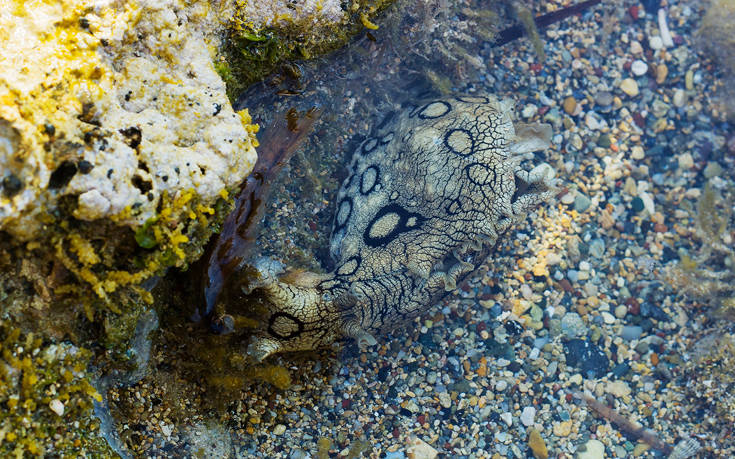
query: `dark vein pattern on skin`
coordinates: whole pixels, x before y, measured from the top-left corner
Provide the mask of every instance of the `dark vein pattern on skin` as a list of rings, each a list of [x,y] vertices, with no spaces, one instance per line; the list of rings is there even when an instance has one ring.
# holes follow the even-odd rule
[[[326,345],[344,336],[353,337],[363,344],[375,343],[373,335],[385,332],[418,317],[448,291],[455,288],[458,278],[473,270],[483,259],[478,257],[515,223],[524,219],[528,212],[554,195],[553,170],[547,165],[538,166],[529,172],[520,167],[524,154],[547,146],[551,130],[545,125],[514,125],[510,118],[511,104],[489,97],[456,96],[424,103],[394,117],[365,140],[355,152],[346,178],[338,194],[330,250],[337,267],[332,273],[322,276],[307,273],[280,279],[266,266],[259,267],[263,280],[258,287],[267,299],[269,310],[268,328],[251,343],[248,353],[261,360],[274,352],[311,349]]]

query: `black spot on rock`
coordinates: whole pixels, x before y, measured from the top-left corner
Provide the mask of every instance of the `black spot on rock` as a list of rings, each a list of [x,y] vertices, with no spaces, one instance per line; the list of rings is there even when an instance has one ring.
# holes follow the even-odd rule
[[[119,130],[120,133],[126,138],[126,142],[130,147],[134,149],[138,147],[142,140],[142,133],[139,127],[133,126],[128,128]]]
[[[2,183],[3,191],[3,195],[9,198],[14,196],[21,191],[23,187],[23,183],[16,175],[11,173],[3,178]]]
[[[65,187],[71,180],[77,171],[77,166],[72,162],[67,160],[61,163],[57,169],[51,174],[49,182],[49,189],[57,189]]]

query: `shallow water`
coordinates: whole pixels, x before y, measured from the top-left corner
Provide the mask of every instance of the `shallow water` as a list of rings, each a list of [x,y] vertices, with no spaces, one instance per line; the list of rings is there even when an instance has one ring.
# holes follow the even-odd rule
[[[704,448],[698,457],[729,457],[734,455],[732,373],[734,341],[731,321],[717,311],[733,293],[732,210],[734,135],[715,90],[724,74],[693,42],[704,7],[698,2],[670,1],[665,14],[675,42],[659,48],[659,21],[637,2],[607,2],[541,31],[545,55],[542,62],[529,41],[522,38],[497,49],[480,37],[479,18],[461,12],[461,6],[392,9],[381,28],[333,56],[301,65],[300,79],[268,80],[238,99],[267,128],[276,113],[319,106],[324,111],[313,132],[276,181],[257,245],[257,253],[277,258],[294,267],[325,272],[334,268],[327,251],[337,193],[352,151],[384,117],[412,101],[443,90],[467,94],[488,93],[515,100],[519,121],[544,121],[553,127],[552,145],[533,160],[552,164],[566,189],[557,200],[539,208],[502,240],[487,261],[452,293],[409,326],[378,338],[378,344],[362,351],[352,342],[314,353],[278,355],[270,361],[289,369],[294,382],[286,389],[227,375],[246,366],[232,355],[207,354],[201,350],[215,345],[244,353],[245,345],[231,338],[193,335],[191,343],[175,342],[182,334],[164,331],[154,344],[151,375],[138,384],[112,393],[113,412],[126,413],[126,426],[117,426],[130,449],[140,455],[213,454],[237,457],[408,457],[416,439],[446,457],[534,457],[542,457],[541,442],[552,456],[617,457],[666,457],[677,443],[691,437]],[[211,371],[206,377],[187,367],[195,360],[213,359]],[[546,1],[536,6],[536,16],[559,7],[562,2]],[[407,15],[425,20],[423,33],[404,20]],[[245,313],[245,304],[231,304],[229,312]],[[189,325],[177,323],[170,330],[183,330]],[[433,20],[435,34],[426,33]],[[285,90],[299,95],[277,96]]]

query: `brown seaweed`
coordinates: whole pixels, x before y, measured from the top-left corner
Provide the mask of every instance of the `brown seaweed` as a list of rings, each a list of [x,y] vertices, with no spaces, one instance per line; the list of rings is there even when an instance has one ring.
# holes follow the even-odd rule
[[[253,170],[241,185],[233,210],[224,221],[221,232],[210,246],[204,258],[206,263],[202,272],[202,285],[204,310],[199,312],[200,316],[206,318],[211,317],[222,291],[231,275],[241,268],[250,255],[267,202],[271,185],[281,170],[304,140],[319,117],[321,111],[314,108],[301,115],[293,108],[275,118],[274,124],[266,129],[259,141],[258,158]]]

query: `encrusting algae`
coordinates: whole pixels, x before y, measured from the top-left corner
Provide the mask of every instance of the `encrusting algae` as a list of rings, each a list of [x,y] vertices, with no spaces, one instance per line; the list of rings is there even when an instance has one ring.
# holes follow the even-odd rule
[[[52,452],[60,457],[77,457],[84,456],[115,457],[106,442],[97,436],[99,425],[92,412],[92,403],[101,399],[100,394],[89,384],[86,371],[91,355],[89,351],[67,344],[50,344],[37,334],[30,333],[23,335],[19,328],[12,328],[0,320],[0,457],[41,457]]]

